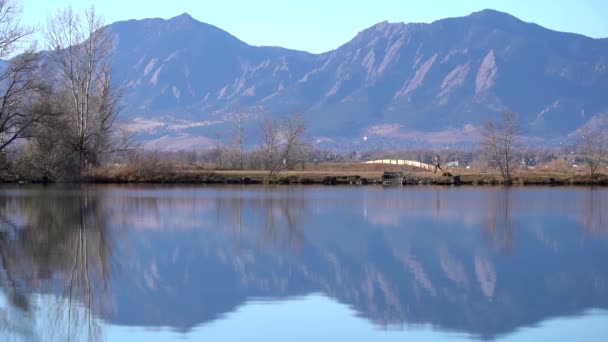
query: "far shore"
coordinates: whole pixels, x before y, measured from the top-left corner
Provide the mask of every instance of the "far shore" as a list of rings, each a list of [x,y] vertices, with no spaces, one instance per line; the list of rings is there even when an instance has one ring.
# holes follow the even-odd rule
[[[393,181],[383,182],[383,175],[385,171],[397,171],[403,173],[402,185],[467,185],[471,186],[492,185],[505,185],[499,173],[492,171],[473,171],[465,169],[448,169],[444,172],[435,173],[417,169],[389,169],[349,168],[348,164],[341,164],[326,170],[322,167],[306,166],[301,170],[288,170],[280,172],[277,176],[269,179],[267,171],[255,170],[230,170],[182,169],[159,172],[139,172],[120,170],[112,170],[93,172],[86,175],[82,181],[89,183],[164,183],[217,184],[306,184],[351,185],[397,184]],[[583,172],[577,172],[552,170],[519,170],[513,173],[510,185],[517,186],[535,185],[540,186],[608,186],[608,174],[598,173],[592,176]]]
[[[172,168],[143,168],[113,167],[86,172],[80,181],[70,183],[123,184],[277,184],[286,185],[290,184],[359,185],[441,185],[452,186],[463,185],[468,186],[505,185],[501,175],[493,170],[473,170],[462,168],[450,168],[438,173],[408,167],[400,168],[376,165],[372,167],[353,163],[341,163],[323,164],[301,164],[297,170],[284,170],[272,178],[268,178],[268,171],[258,170],[219,170],[210,165],[179,165]],[[608,186],[608,173],[597,173],[592,176],[583,171],[524,169],[520,169],[513,173],[509,186]],[[54,183],[46,179],[11,179],[1,181],[7,183]],[[383,179],[384,172],[401,172],[403,179]]]

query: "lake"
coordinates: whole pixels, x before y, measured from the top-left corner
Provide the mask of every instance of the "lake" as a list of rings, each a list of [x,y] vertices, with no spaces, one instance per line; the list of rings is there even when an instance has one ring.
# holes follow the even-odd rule
[[[608,188],[395,187],[199,186],[10,186],[0,186],[0,341],[200,341],[433,341],[437,340],[556,341],[608,341]]]

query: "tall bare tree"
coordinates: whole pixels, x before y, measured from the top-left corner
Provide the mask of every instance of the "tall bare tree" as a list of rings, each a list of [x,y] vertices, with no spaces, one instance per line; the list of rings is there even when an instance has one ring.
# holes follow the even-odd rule
[[[215,134],[215,147],[216,159],[215,157],[217,168],[222,170],[223,166],[223,150],[221,138],[221,133],[217,132]]]
[[[504,183],[508,185],[511,181],[511,177],[515,164],[515,153],[521,133],[521,129],[517,115],[511,112],[503,112],[501,120],[497,122],[493,121],[489,121],[484,124],[481,131],[482,137],[482,145],[490,159],[489,161],[491,166],[498,168]]]
[[[283,117],[280,122],[279,127],[278,140],[279,138],[279,151],[276,159],[269,170],[269,178],[273,178],[290,165],[291,159],[297,150],[302,144],[301,140],[305,132],[306,126],[302,116],[300,113],[295,113],[291,115]]]
[[[588,166],[590,174],[594,175],[602,164],[608,161],[608,128],[608,120],[604,119],[599,122],[595,122],[591,124],[583,126],[579,131],[577,145],[578,151]]]
[[[112,149],[112,129],[116,116],[120,110],[119,103],[121,89],[113,84],[111,76],[111,65],[110,54],[114,46],[113,38],[104,25],[104,18],[97,14],[93,6],[86,8],[83,15],[76,12],[69,6],[48,17],[44,33],[45,40],[52,55],[52,69],[55,83],[68,99],[65,104],[64,114],[69,117],[70,128],[69,141],[75,152],[81,169],[90,164],[98,165],[104,155]]]
[[[265,116],[260,120],[262,125],[261,129],[263,141],[263,146],[262,146],[264,157],[264,166],[267,170],[271,169],[276,161],[277,155],[279,153],[278,149],[279,131],[279,123],[267,116]]]
[[[245,124],[245,114],[239,111],[235,115],[233,128],[232,135],[232,148],[233,166],[241,170],[244,168],[244,145],[246,137]]]
[[[26,107],[36,95],[39,84],[36,80],[36,74],[38,70],[39,58],[34,45],[26,46],[28,37],[34,33],[33,29],[20,25],[21,8],[16,0],[0,0],[0,59],[12,57],[9,61],[0,65],[0,154],[16,140],[23,137],[25,133],[32,124],[40,120],[44,113]],[[18,52],[22,53],[17,56],[11,56]]]

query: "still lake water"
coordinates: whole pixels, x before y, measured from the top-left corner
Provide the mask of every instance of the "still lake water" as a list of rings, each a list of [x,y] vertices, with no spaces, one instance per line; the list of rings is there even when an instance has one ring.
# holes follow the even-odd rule
[[[0,341],[64,341],[68,340],[129,341],[382,341],[487,340],[512,341],[608,341],[608,189],[573,188],[369,187],[261,187],[47,186],[0,186]]]

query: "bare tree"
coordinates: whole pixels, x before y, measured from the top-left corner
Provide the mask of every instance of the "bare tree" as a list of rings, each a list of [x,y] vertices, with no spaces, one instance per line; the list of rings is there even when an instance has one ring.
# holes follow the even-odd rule
[[[488,154],[490,158],[489,163],[498,169],[505,184],[510,184],[512,172],[515,165],[515,151],[517,147],[518,140],[521,134],[521,130],[517,116],[511,112],[503,112],[500,122],[489,121],[484,124],[481,131],[482,137],[482,146]]]
[[[608,161],[608,130],[606,129],[605,122],[596,122],[592,125],[586,125],[581,128],[578,133],[577,150],[589,168],[590,175],[594,175],[602,163]],[[608,120],[601,120],[604,121],[608,121]]]
[[[279,126],[279,152],[276,159],[269,170],[269,178],[275,177],[291,163],[291,159],[297,150],[302,144],[301,140],[305,132],[306,126],[301,114],[299,113],[295,113],[290,116],[286,116],[281,119]]]
[[[243,153],[246,136],[245,127],[245,114],[239,111],[235,114],[235,118],[232,135],[232,149],[233,165],[237,168],[241,170],[244,168],[244,153]]]
[[[223,166],[223,160],[222,156],[223,154],[223,150],[221,140],[221,133],[217,132],[216,131],[215,138],[215,153],[217,154],[216,158],[217,168],[222,170]]]
[[[112,147],[112,127],[117,114],[120,110],[119,103],[121,91],[112,84],[110,54],[114,45],[113,39],[105,27],[103,18],[95,12],[94,6],[87,8],[82,16],[69,7],[58,11],[47,19],[44,36],[52,55],[54,80],[60,91],[66,94],[68,100],[65,104],[65,113],[69,118],[70,127],[69,142],[73,147],[81,169],[90,164],[98,165],[101,159]]]
[[[47,92],[45,96],[40,95],[32,104],[36,112],[49,113],[41,118],[40,124],[32,125],[27,133],[27,141],[19,147],[14,168],[18,175],[27,179],[58,180],[69,178],[78,173],[78,167],[75,163],[75,158],[70,158],[73,153],[73,148],[67,142],[65,136],[70,127],[66,118],[59,114],[62,110],[62,101],[54,97],[53,93]]]
[[[279,128],[279,124],[277,121],[265,116],[261,121],[262,139],[263,137],[263,145],[262,147],[264,155],[264,167],[269,170],[270,170],[275,163],[278,151]]]
[[[0,0],[0,58],[5,58],[11,55],[20,49],[26,38],[32,35],[35,31],[31,28],[20,25],[21,7],[18,0]]]
[[[0,65],[0,153],[16,140],[23,137],[25,133],[32,124],[40,120],[44,113],[33,110],[33,107],[28,109],[27,105],[34,97],[39,84],[36,80],[39,58],[34,45],[28,47],[18,56],[12,58],[4,65]],[[33,29],[20,25],[21,8],[16,0],[0,0],[0,59],[9,57],[23,48],[27,38],[33,34]]]
[[[11,59],[4,72],[0,73],[0,152],[4,150],[17,139],[25,137],[28,129],[36,122],[40,122],[47,113],[39,110],[40,108],[33,104],[34,99],[38,97],[42,87],[36,79],[36,73],[38,69],[38,55],[32,51],[28,51],[20,55]]]

